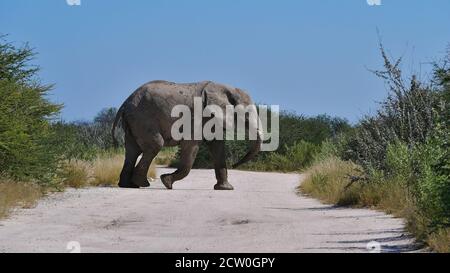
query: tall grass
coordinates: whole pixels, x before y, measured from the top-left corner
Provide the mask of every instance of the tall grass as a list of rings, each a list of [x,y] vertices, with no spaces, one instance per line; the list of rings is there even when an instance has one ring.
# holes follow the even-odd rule
[[[113,186],[117,185],[122,167],[123,166],[124,156],[120,154],[104,156],[99,156],[91,163],[92,179],[89,185],[96,186]]]
[[[15,181],[4,179],[0,181],[0,218],[6,217],[10,213],[13,208],[18,207],[25,208],[29,208],[35,205],[36,201],[42,196],[42,192],[41,187],[36,184],[32,183],[15,182]]]
[[[361,207],[369,207],[382,210],[386,212],[405,219],[407,223],[407,228],[419,241],[424,242],[434,250],[440,252],[450,252],[450,229],[445,227],[441,228],[433,228],[430,225],[430,219],[431,215],[424,214],[420,204],[416,202],[415,198],[412,196],[406,179],[400,175],[397,175],[388,177],[379,172],[374,172],[368,177],[364,175],[363,168],[349,161],[344,161],[336,157],[329,157],[314,164],[305,172],[305,176],[302,182],[298,188],[299,192],[309,195],[322,201],[331,204]],[[428,202],[433,202],[432,199],[427,199]]]
[[[90,163],[82,160],[78,160],[74,159],[75,160],[71,160],[64,162],[60,172],[60,175],[62,179],[62,184],[67,187],[80,188],[87,187],[90,183],[90,170],[91,166]]]
[[[305,171],[305,177],[298,189],[302,192],[317,198],[327,203],[342,205],[346,205],[364,207],[376,207],[384,210],[388,212],[403,216],[403,210],[411,206],[412,202],[408,196],[406,183],[402,179],[394,178],[386,180],[381,176],[372,175],[372,178],[362,177],[365,174],[363,168],[349,161],[344,161],[336,157],[331,157],[321,161],[317,162]],[[360,179],[366,180],[361,183]]]
[[[61,172],[62,181],[65,186],[77,188],[92,186],[114,187],[118,184],[119,178],[123,165],[124,158],[123,154],[109,153],[100,154],[94,161],[72,160],[65,163]],[[155,179],[157,175],[156,172],[156,164],[152,162],[147,175],[150,179]]]
[[[76,188],[93,187],[99,186],[104,187],[115,187],[118,183],[119,177],[123,164],[124,156],[120,154],[108,153],[104,153],[92,161],[77,160],[75,159],[64,162],[58,172],[59,183],[50,187],[44,187],[32,182],[19,182],[8,179],[4,179],[0,180],[0,219],[5,217],[10,213],[12,209],[17,207],[22,208],[29,208],[35,205],[38,199],[42,197],[45,193],[56,189],[62,190],[66,187]],[[156,165],[152,162],[147,176],[152,179],[156,178]]]
[[[315,197],[327,203],[342,205],[355,205],[358,201],[360,193],[360,187],[354,187],[346,188],[349,184],[349,175],[360,175],[361,172],[358,166],[350,162],[343,161],[336,157],[331,157],[327,159],[319,162],[310,167],[305,173],[305,178],[299,188],[303,192]]]
[[[449,115],[450,111],[450,66],[434,70],[437,87],[431,83],[420,83],[413,74],[409,82],[405,80],[400,69],[401,59],[393,62],[388,59],[382,46],[381,49],[385,70],[374,72],[385,81],[389,89],[389,95],[381,104],[379,111],[373,116],[363,118],[352,133],[348,134],[334,142],[335,148],[328,149],[328,155],[317,156],[318,162],[308,170],[306,179],[301,187],[303,191],[330,203],[375,207],[405,218],[408,230],[412,232],[418,240],[426,243],[437,251],[450,252],[449,232],[450,228],[450,133]],[[353,164],[349,159],[358,164],[364,172],[351,182],[345,175],[352,176],[352,172],[348,167]]]

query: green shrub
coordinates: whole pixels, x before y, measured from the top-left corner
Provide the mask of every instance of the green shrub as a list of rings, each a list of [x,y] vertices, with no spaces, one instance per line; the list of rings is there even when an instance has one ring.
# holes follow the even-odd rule
[[[340,153],[339,152],[337,144],[333,141],[329,139],[327,139],[321,143],[320,148],[315,154],[313,158],[314,162],[320,162],[328,158],[333,157],[338,157]]]
[[[447,133],[445,138],[441,137],[432,137],[427,143],[416,148],[413,153],[413,163],[416,170],[417,183],[414,187],[414,192],[417,203],[421,213],[428,222],[430,229],[448,227],[450,227],[450,176],[449,172],[450,166],[450,162],[448,159],[449,150],[445,147],[449,140]]]
[[[366,117],[362,119],[358,125],[352,138],[349,142],[349,159],[353,160],[367,169],[370,168],[386,169],[386,153],[389,145],[398,141],[405,143],[409,146],[413,146],[419,144],[424,143],[435,127],[439,120],[439,115],[437,110],[442,103],[439,94],[428,84],[421,84],[414,75],[411,78],[410,82],[406,83],[400,69],[400,60],[393,62],[389,60],[382,46],[381,49],[385,70],[374,72],[384,80],[389,88],[389,93],[387,98],[381,103],[381,107],[375,116]]]
[[[277,162],[277,158],[281,158],[278,156],[275,156],[272,162],[279,165],[276,167],[282,170],[285,165],[284,170],[295,171],[299,171],[309,166],[312,162],[316,153],[319,151],[319,146],[315,144],[305,141],[301,141],[289,147],[285,146],[285,154],[281,156],[283,159],[283,164]],[[274,154],[275,155],[279,154]]]
[[[52,126],[57,138],[59,139],[59,145],[56,147],[59,149],[59,153],[63,156],[64,160],[71,160],[75,159],[82,160],[94,160],[98,153],[102,152],[102,150],[91,142],[82,132],[77,124],[60,121],[52,124]]]
[[[328,202],[339,204],[348,204],[360,206],[372,206],[405,218],[409,230],[421,241],[426,242],[437,251],[450,251],[449,229],[450,225],[450,95],[450,52],[445,66],[435,66],[435,84],[421,84],[413,75],[409,84],[405,84],[402,74],[399,68],[400,60],[393,63],[387,58],[383,48],[381,48],[386,70],[375,73],[385,80],[390,89],[389,97],[381,104],[381,108],[375,116],[364,118],[355,128],[336,138],[322,143],[320,151],[316,156],[315,163],[306,173],[306,179],[302,186],[303,191]],[[348,168],[349,162],[336,161],[336,155],[345,160],[350,159],[362,166],[364,171],[355,177],[354,171]]]
[[[284,153],[286,147],[290,147],[301,140],[319,145],[327,139],[334,138],[343,133],[350,131],[351,127],[347,120],[336,117],[331,117],[327,115],[320,115],[313,117],[307,117],[290,112],[281,112],[279,116],[279,129],[280,143],[284,144],[282,145],[277,152]]]
[[[409,149],[406,144],[398,141],[388,145],[386,153],[386,170],[389,175],[401,177],[401,178],[407,180],[404,182],[409,182],[413,173],[411,157],[411,153]]]
[[[58,141],[49,121],[58,114],[61,106],[50,102],[47,98],[51,86],[40,84],[38,79],[36,79],[37,67],[31,67],[27,64],[32,58],[34,54],[30,48],[26,46],[18,48],[0,39],[0,163],[0,170],[13,179],[27,181],[32,180],[46,184],[50,183],[55,176],[60,155],[57,148]]]
[[[264,171],[298,172],[311,165],[314,160],[315,156],[318,152],[321,146],[315,144],[304,141],[300,141],[291,146],[285,146],[282,153],[275,152],[269,153],[264,157],[256,161],[249,163],[242,168],[246,169]]]

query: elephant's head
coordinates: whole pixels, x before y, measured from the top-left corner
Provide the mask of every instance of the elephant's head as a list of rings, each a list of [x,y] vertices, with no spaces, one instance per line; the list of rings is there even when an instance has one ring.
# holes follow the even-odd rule
[[[236,124],[240,119],[245,125],[246,132],[257,132],[251,142],[248,153],[243,158],[233,165],[233,169],[247,162],[256,156],[261,149],[262,139],[262,135],[258,126],[259,120],[256,110],[256,107],[248,94],[241,89],[228,86],[211,82],[206,85],[202,92],[202,95],[204,106],[211,105],[219,106],[225,114],[227,106],[232,105],[236,108],[251,110],[249,111],[253,113],[247,113],[244,115],[235,114],[233,118]]]

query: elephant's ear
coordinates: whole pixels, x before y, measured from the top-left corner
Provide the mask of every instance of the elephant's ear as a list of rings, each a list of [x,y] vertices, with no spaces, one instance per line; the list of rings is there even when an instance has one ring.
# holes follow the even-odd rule
[[[216,105],[220,107],[224,107],[231,104],[235,106],[239,104],[240,100],[240,96],[236,89],[229,87],[212,83],[205,86],[202,91],[202,96],[203,106],[210,105]]]
[[[209,84],[209,82],[201,91],[202,102],[203,110],[208,104],[208,98],[207,89],[206,89]]]
[[[238,89],[233,90],[227,89],[225,92],[226,95],[228,99],[229,103],[235,106],[237,106],[241,100],[239,93],[237,91]]]

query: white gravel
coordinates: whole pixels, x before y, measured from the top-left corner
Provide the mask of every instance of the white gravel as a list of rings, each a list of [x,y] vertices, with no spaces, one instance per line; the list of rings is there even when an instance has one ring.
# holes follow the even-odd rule
[[[69,252],[66,248],[69,241],[78,241],[82,252],[369,252],[366,245],[374,240],[379,243],[382,252],[406,252],[416,250],[412,238],[404,231],[403,221],[373,210],[363,209],[337,208],[307,197],[297,195],[295,190],[302,176],[294,174],[288,174],[229,171],[229,177],[235,191],[212,191],[215,180],[213,170],[193,170],[187,178],[176,183],[172,191],[166,190],[158,180],[146,189],[93,188],[78,190],[70,189],[63,193],[53,194],[39,202],[36,208],[16,211],[9,219],[0,221],[0,252]],[[160,168],[159,173],[165,173],[173,170]]]

